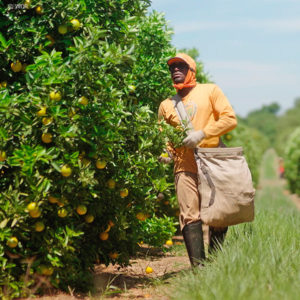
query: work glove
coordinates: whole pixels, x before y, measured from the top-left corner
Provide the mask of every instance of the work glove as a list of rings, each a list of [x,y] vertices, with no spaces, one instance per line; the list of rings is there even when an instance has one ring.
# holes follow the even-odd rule
[[[159,156],[159,159],[158,157],[159,162],[166,164],[167,164],[171,163],[173,159],[169,157],[165,157]]]
[[[168,152],[164,152],[166,153],[163,153],[159,156],[158,161],[162,163],[167,164],[171,163],[173,159],[174,158],[170,157]]]
[[[199,143],[205,138],[205,135],[203,131],[201,130],[197,131],[193,131],[188,134],[188,135],[183,141],[184,146],[188,147],[189,148],[196,148]]]

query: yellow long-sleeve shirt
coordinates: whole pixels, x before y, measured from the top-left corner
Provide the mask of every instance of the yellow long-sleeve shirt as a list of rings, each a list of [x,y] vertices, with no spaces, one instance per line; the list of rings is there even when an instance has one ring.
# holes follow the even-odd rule
[[[206,138],[202,140],[198,146],[207,148],[216,147],[219,145],[219,137],[235,128],[237,124],[237,120],[234,112],[228,100],[219,87],[214,84],[197,84],[189,93],[186,97],[182,98],[187,113],[195,130],[202,130],[205,134]],[[189,171],[187,172],[198,173],[193,150],[185,147],[175,148],[174,163],[174,172]],[[169,98],[161,102],[158,113],[159,119],[164,118],[166,122],[175,127],[180,125],[180,121],[175,110],[172,100]]]

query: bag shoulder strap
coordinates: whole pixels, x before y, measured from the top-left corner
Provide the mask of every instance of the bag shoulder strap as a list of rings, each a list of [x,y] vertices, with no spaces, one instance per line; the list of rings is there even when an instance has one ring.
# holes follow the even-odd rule
[[[176,112],[182,125],[185,126],[185,125],[183,122],[184,120],[187,125],[189,129],[189,130],[193,131],[194,129],[189,117],[187,113],[184,105],[181,98],[178,94],[177,94],[172,97],[172,101]]]

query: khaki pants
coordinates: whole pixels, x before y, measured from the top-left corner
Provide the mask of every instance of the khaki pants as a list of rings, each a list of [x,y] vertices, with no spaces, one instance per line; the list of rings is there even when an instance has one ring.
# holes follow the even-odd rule
[[[175,185],[177,198],[180,210],[179,220],[181,231],[185,225],[196,222],[200,220],[201,200],[200,195],[198,191],[198,175],[190,172],[180,172],[175,175]],[[203,230],[204,240],[207,245],[208,243],[208,226],[203,225]]]

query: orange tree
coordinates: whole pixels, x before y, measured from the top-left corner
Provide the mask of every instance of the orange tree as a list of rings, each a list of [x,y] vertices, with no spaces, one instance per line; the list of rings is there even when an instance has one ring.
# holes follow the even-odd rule
[[[150,1],[142,0],[109,1],[101,0],[63,0],[58,2],[33,0],[15,1],[0,1],[0,54],[0,190],[0,295],[20,296],[37,287],[43,281],[64,289],[69,286],[84,290],[89,286],[91,271],[95,262],[127,264],[136,251],[140,241],[155,245],[163,244],[175,232],[174,219],[163,215],[169,210],[168,201],[174,199],[170,168],[159,164],[157,160],[167,140],[158,128],[156,114],[158,103],[172,92],[168,71],[165,65],[166,59],[175,53],[170,43],[171,35],[163,17],[158,13],[145,14]]]
[[[300,128],[298,127],[291,133],[288,139],[288,141],[285,148],[285,176],[287,180],[289,188],[291,192],[300,195],[300,152],[299,148],[300,144]]]
[[[243,124],[242,120],[239,120],[237,128],[230,132],[226,134],[222,137],[222,141],[229,147],[238,147],[242,146],[252,177],[255,186],[257,186],[259,179],[259,169],[263,153],[265,152],[269,145],[268,140],[264,135],[255,129],[249,127]]]

